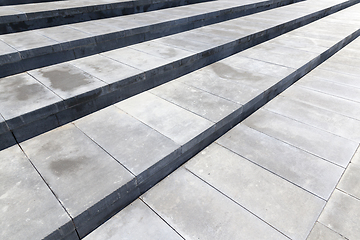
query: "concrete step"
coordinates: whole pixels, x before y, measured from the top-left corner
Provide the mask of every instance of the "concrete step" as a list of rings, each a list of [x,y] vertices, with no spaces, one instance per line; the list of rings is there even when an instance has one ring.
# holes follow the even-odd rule
[[[329,2],[306,1],[235,19],[207,26],[119,49],[51,66],[4,78],[0,82],[2,87],[0,113],[3,118],[0,127],[1,149],[30,138],[60,126],[110,105],[207,65],[272,38],[278,36],[299,26],[304,25],[329,13],[330,9],[337,9],[348,5],[348,2],[342,2],[338,0],[331,3],[333,7],[329,6]],[[328,23],[351,38],[358,27],[355,23],[343,24],[335,22]],[[325,6],[325,10],[318,9]]]
[[[209,0],[157,0],[159,1],[143,0],[128,1],[120,0],[104,0],[100,1],[94,0],[83,0],[51,1],[49,0],[39,4],[32,1],[26,2],[32,4],[15,5],[5,4],[7,3],[0,4],[0,30],[0,34],[5,34],[24,31],[67,24],[113,17],[151,11],[168,8],[203,2]]]
[[[256,12],[280,6],[293,2],[292,0],[250,0],[245,2],[233,0],[220,0],[215,2],[207,2],[149,12],[72,24],[4,35],[0,35],[0,48],[2,51],[0,57],[0,77],[8,76],[37,68],[59,63],[142,42],[153,39],[220,22]],[[328,10],[322,10],[327,7],[319,7],[323,12],[314,15],[318,16],[326,15],[330,9],[339,10],[352,4],[356,1],[347,2],[340,1],[343,4],[324,4],[330,8]]]
[[[167,175],[267,102],[332,55],[359,35],[359,4],[346,9],[221,60],[162,85],[132,97],[65,125],[1,151],[1,170],[4,174],[2,200],[6,203],[0,209],[14,209],[0,215],[9,226],[17,226],[17,228],[6,227],[1,232],[3,239],[35,238],[78,239],[84,237]],[[289,178],[303,189],[323,199],[327,199],[334,184],[333,179],[321,178],[319,172],[333,168],[323,163],[316,165],[317,161],[314,156],[304,153],[305,160],[299,165],[306,180],[294,177]],[[305,150],[336,161],[317,149],[305,144],[301,146]],[[286,164],[280,167],[273,162],[275,166],[269,166],[281,176],[286,173]],[[246,144],[254,143],[266,145],[267,141],[250,141]],[[34,194],[34,186],[45,195]],[[347,162],[343,159],[336,163],[341,167]],[[309,168],[315,166],[324,166],[318,171]],[[274,148],[281,152],[283,149],[275,144]],[[19,168],[28,174],[19,174]],[[340,176],[337,169],[331,172]],[[42,190],[47,184],[49,191]],[[355,24],[354,29],[346,28]],[[238,148],[243,145],[234,143]],[[325,24],[327,30],[321,30]],[[234,134],[232,138],[240,138]],[[287,166],[293,168],[294,163]],[[49,216],[44,220],[43,215]],[[31,183],[25,179],[32,179]]]
[[[352,42],[243,121],[183,165],[97,229],[83,239],[90,240],[137,239],[269,239],[323,240],[334,239],[360,239],[359,219],[360,202],[360,113],[354,118],[348,116],[347,112],[334,110],[334,104],[352,112],[360,111],[359,97],[360,88],[353,85],[358,83],[360,62],[353,62],[353,54],[359,54],[360,37]],[[357,66],[357,72],[355,73],[348,65]],[[322,99],[318,98],[320,93],[324,93]],[[344,67],[333,68],[334,64]],[[307,88],[307,95],[302,93]]]

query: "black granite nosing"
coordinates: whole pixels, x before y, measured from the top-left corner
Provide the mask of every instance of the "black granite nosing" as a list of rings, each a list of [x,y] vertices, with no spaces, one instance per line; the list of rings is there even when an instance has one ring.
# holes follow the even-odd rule
[[[87,115],[125,99],[155,87],[184,75],[249,48],[309,23],[318,18],[317,14],[321,16],[327,16],[326,10],[325,10],[315,13],[302,18],[302,22],[296,20],[281,24],[272,28],[238,39],[222,45],[193,55],[162,66],[120,81],[79,95],[63,101],[5,121],[15,138],[16,142],[21,142],[51,130]],[[3,134],[0,135],[0,150],[9,147],[9,135]],[[324,58],[323,54],[320,58]]]
[[[36,48],[17,52],[12,54],[0,55],[0,77],[4,77],[27,71],[68,61],[131,45],[158,38],[190,30],[212,24],[267,10],[304,0],[267,0],[267,1],[230,8],[231,12],[223,10],[165,22],[132,29],[125,30],[112,33],[88,37],[83,39]]]
[[[356,38],[360,36],[360,29],[359,29],[334,45],[330,48],[296,70],[245,104],[197,136],[157,162],[136,176],[132,180],[104,198],[82,213],[72,219],[75,226],[76,231],[81,239],[98,227],[156,184],[216,140],[243,120],[249,116],[312,70],[322,63]],[[60,240],[66,238],[56,238]]]
[[[130,0],[125,2],[121,1],[114,3],[101,4],[69,8],[35,12],[10,15],[0,17],[0,34],[6,34],[31,30],[43,28],[88,21],[114,17],[139,13],[152,11],[175,7],[199,3],[211,1],[216,1],[214,0],[160,0],[156,1],[148,0],[138,1]],[[21,0],[30,2],[30,0]],[[2,5],[0,0],[0,6]]]

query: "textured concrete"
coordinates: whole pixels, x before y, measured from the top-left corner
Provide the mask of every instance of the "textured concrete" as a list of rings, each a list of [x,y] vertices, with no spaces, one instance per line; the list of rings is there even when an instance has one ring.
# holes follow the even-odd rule
[[[182,236],[187,239],[263,239],[264,235],[268,239],[274,239],[278,240],[287,238],[283,235],[214,189],[184,169],[182,168],[175,172],[148,192],[143,195],[142,199]]]
[[[344,240],[347,239],[343,237],[339,234],[333,231],[327,227],[320,223],[316,223],[311,233],[307,239],[308,240]]]
[[[350,164],[344,174],[339,184],[338,184],[337,188],[359,199],[360,199],[360,165],[354,164]]]
[[[348,239],[360,239],[360,227],[359,223],[360,217],[360,200],[352,197],[340,191],[335,190],[319,219],[319,222],[323,224],[334,231],[340,234]]]
[[[242,122],[247,126],[280,140],[288,143],[294,146],[309,152],[345,168],[350,161],[358,146],[358,143],[349,140],[299,122],[294,120],[269,111],[260,109]]]
[[[344,169],[306,152],[300,150],[283,142],[252,129],[243,124],[239,124],[228,132],[221,138],[217,140],[218,143],[245,158],[257,164],[282,177],[326,200],[330,197],[331,193],[339,180]]]
[[[14,146],[0,152],[0,180],[1,184],[0,191],[0,207],[1,211],[0,218],[1,223],[0,230],[0,239],[42,239],[46,236],[53,234],[54,239],[58,239],[62,237],[69,239],[78,239],[70,218],[58,201],[54,195],[18,146]]]
[[[93,232],[83,239],[86,240],[118,240],[120,235],[122,240],[138,239],[149,240],[161,240],[165,239],[174,240],[178,240],[183,239],[139,199],[132,203],[116,215]]]
[[[212,144],[186,163],[185,167],[209,184],[214,187],[249,211],[265,221],[292,239],[304,239],[309,233],[313,225],[323,208],[325,201],[305,191],[283,179],[243,158],[227,149],[216,144]]]

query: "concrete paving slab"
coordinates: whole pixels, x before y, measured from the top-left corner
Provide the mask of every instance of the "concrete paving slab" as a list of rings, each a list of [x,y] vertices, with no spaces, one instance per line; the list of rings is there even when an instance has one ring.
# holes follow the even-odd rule
[[[203,139],[203,137],[214,131],[214,125],[213,123],[178,106],[147,92],[145,92],[115,104],[115,106],[139,120],[175,142],[176,143],[182,145],[187,144],[183,148],[184,151]]]
[[[262,239],[265,235],[267,239],[289,239],[241,207],[183,168],[180,168],[141,197],[147,204],[183,237],[186,239]]]
[[[95,55],[70,61],[69,63],[82,70],[109,84],[124,80],[135,76],[144,72],[140,70],[127,65],[106,57],[102,55]]]
[[[67,239],[78,239],[70,218],[38,173],[31,164],[19,147],[16,145],[5,150],[0,151],[0,207],[1,211],[0,218],[1,223],[0,234],[0,239],[42,239],[52,233],[55,240],[63,237]]]
[[[216,63],[201,69],[179,78],[177,80],[187,85],[197,88],[215,95],[233,102],[239,104],[244,104],[246,103],[263,92],[263,90],[256,88],[252,87],[250,83],[252,79],[255,83],[258,82],[268,82],[264,85],[268,85],[273,80],[260,75],[248,73],[246,71],[239,69],[234,69],[227,65],[220,63]],[[246,85],[242,83],[247,83]]]
[[[52,108],[47,109],[47,111],[43,111],[39,116],[43,115],[46,116],[50,113],[58,111],[58,109],[55,103],[61,102],[61,98],[56,95],[47,88],[40,83],[35,79],[26,73],[15,75],[8,77],[0,79],[0,112],[5,119],[6,120],[12,119],[22,115],[45,107],[52,104]]]
[[[119,31],[120,29],[114,26],[109,25],[105,24],[101,24],[101,21],[97,20],[93,20],[95,21],[86,22],[82,22],[69,25],[68,26],[78,31],[84,32],[92,36],[102,35],[105,34],[110,34]]]
[[[352,164],[356,164],[360,165],[360,144],[359,147],[353,157],[351,161]]]
[[[73,66],[68,63],[62,63],[55,65],[51,66],[29,71],[29,74],[36,78],[40,82],[49,88],[64,100],[98,88],[102,87],[106,85],[106,83],[77,68]]]
[[[132,180],[134,176],[89,138],[72,124],[68,124],[24,142],[20,145],[38,170],[72,217],[74,218],[101,200]]]
[[[325,79],[314,77],[306,76],[301,79],[301,80],[294,84],[297,86],[305,87],[313,90],[321,92],[338,97],[346,99],[351,101],[360,102],[360,88],[352,87],[343,84],[325,80]]]
[[[347,240],[339,234],[330,229],[322,224],[317,222],[314,227],[307,240],[325,240],[323,239],[330,240]]]
[[[283,233],[291,239],[305,239],[321,212],[325,203],[325,201],[294,185],[270,172],[258,166],[217,144],[212,144],[186,163],[185,167],[209,184],[217,189],[255,215]]]
[[[360,120],[360,103],[333,96],[323,93],[309,89],[296,86],[293,86],[282,93],[281,94],[282,96],[306,103],[311,105],[331,111],[359,120]]]
[[[312,193],[326,200],[330,197],[331,193],[342,175],[344,169],[306,152],[250,128],[243,124],[239,124],[220,138],[216,142],[245,158],[253,162]]]
[[[172,103],[173,103],[215,123],[219,121],[241,107],[241,105],[231,102],[199,89],[181,83],[177,81],[173,81],[150,90],[151,93]]]
[[[352,197],[336,189],[333,194],[326,206],[318,221],[334,231],[340,234],[348,239],[360,239],[360,226],[359,222],[360,216],[360,200]]]
[[[188,51],[195,52],[201,52],[209,49],[213,46],[211,44],[202,42],[199,42],[195,40],[192,40],[188,34],[187,35],[183,34],[175,34],[177,35],[173,35],[161,38],[156,40],[158,43],[171,46]],[[204,38],[204,36],[200,36],[200,38]]]
[[[332,71],[330,70],[326,70],[318,68],[315,69],[307,74],[307,77],[316,77],[324,79],[324,80],[338,83],[346,85],[353,87],[360,88],[360,83],[357,76],[350,75]]]
[[[351,163],[346,170],[337,187],[339,189],[349,194],[350,195],[360,199],[360,165],[354,164]]]
[[[335,61],[337,62],[325,62],[318,67],[321,69],[328,70],[336,72],[343,73],[356,76],[360,76],[360,71],[358,66],[349,65],[341,63],[340,61]]]
[[[122,240],[138,239],[149,240],[163,240],[161,239],[177,240],[184,239],[180,236],[139,199],[136,200],[97,229],[84,238],[84,240],[114,240],[119,239],[120,235]]]
[[[312,52],[320,54],[324,52],[334,45],[333,41],[322,40],[304,37],[289,34],[285,34],[270,40],[266,43],[291,48],[298,49],[303,51]]]
[[[144,124],[115,107],[111,106],[80,119],[74,122],[76,126],[103,148],[106,151],[135,175],[138,175],[162,159],[174,153],[180,146],[168,138],[162,135]]]
[[[147,71],[156,68],[170,63],[170,61],[143,52],[127,47],[123,48],[117,49],[116,50],[110,51],[103,53],[99,54],[104,56],[115,60],[135,68],[143,71]]]
[[[294,146],[320,157],[338,165],[344,168],[346,168],[358,146],[358,143],[338,136],[330,133],[283,116],[263,109],[260,109],[243,121],[243,124],[249,127]]]
[[[250,49],[240,52],[238,55],[251,58],[280,65],[289,67],[294,68],[299,68],[316,57],[318,56],[318,54],[311,52],[290,48],[281,46],[262,43]]]
[[[357,142],[360,142],[360,121],[342,115],[337,113],[320,108],[298,101],[293,100],[289,98],[279,97],[274,99],[265,105],[264,108],[277,113],[315,127]]]
[[[194,54],[193,53],[188,51],[173,47],[167,46],[163,44],[157,43],[156,39],[151,41],[146,42],[133,45],[132,45],[128,48],[136,49],[136,50],[150,54],[154,56],[173,61],[179,60],[190,56]]]

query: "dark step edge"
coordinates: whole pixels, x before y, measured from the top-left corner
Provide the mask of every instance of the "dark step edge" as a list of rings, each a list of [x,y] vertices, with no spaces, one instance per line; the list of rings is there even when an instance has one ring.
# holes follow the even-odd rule
[[[142,27],[120,31],[112,33],[90,37],[73,41],[51,45],[47,46],[13,53],[4,55],[0,55],[0,78],[35,69],[100,53],[135,44],[178,33],[236,18],[272,9],[292,3],[298,0],[268,0],[270,1],[261,2],[254,4],[250,4],[199,15],[187,18],[178,19]]]
[[[289,87],[294,83],[325,61],[360,35],[360,29],[359,29],[336,44],[289,75],[230,114],[199,135],[152,166],[137,176],[127,184],[107,196],[84,212],[74,218],[73,222],[81,239],[98,227],[136,199],[187,161],[204,149],[239,123]]]
[[[191,56],[145,72],[109,85],[84,93],[72,98],[39,109],[5,121],[8,127],[7,131],[0,133],[0,150],[4,149],[11,146],[17,142],[21,142],[56,128],[99,110],[125,99],[155,87],[203,67],[244,50],[314,21],[324,16],[328,15],[328,10],[323,10],[318,13],[314,13],[306,16],[242,38]],[[12,141],[9,131],[13,134],[14,141]],[[34,119],[34,116],[40,116]]]
[[[63,0],[0,0],[0,6],[16,5],[25,4],[37,3],[50,2],[65,1]]]
[[[205,2],[216,0],[179,0],[165,1],[153,3],[149,0],[145,1],[131,1],[87,6],[53,10],[38,12],[17,14],[0,17],[0,34],[6,34],[44,28],[88,21],[114,17],[139,13],[147,12],[169,8]]]

